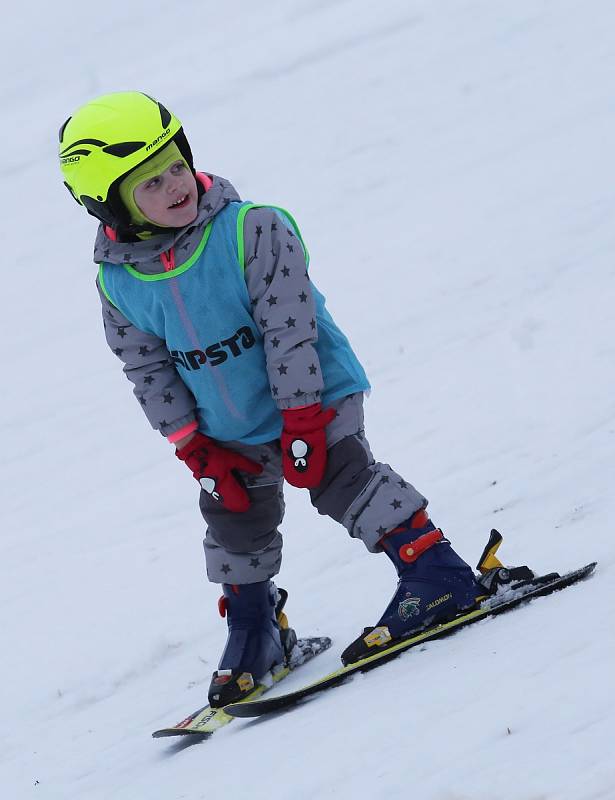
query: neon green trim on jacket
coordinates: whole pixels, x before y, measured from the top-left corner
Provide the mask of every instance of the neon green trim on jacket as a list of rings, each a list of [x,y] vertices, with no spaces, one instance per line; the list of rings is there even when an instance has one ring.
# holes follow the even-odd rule
[[[105,284],[103,270],[103,262],[99,262],[98,278],[100,287],[106,298],[112,305],[114,305],[109,294]]]
[[[244,223],[246,214],[252,209],[257,208],[270,208],[282,213],[292,224],[296,234],[300,241],[305,255],[307,265],[309,266],[309,253],[305,244],[298,226],[294,218],[286,209],[274,205],[246,203],[239,211],[237,219],[237,232],[238,260],[242,271],[245,271],[245,254]]]
[[[120,309],[116,303],[111,297],[109,293],[105,284],[104,277],[104,269],[103,271],[104,262],[99,262],[98,280],[99,284],[102,291],[105,296],[111,305],[115,308],[127,318],[125,313]]]
[[[201,241],[192,255],[187,261],[180,265],[169,271],[157,274],[143,274],[136,270],[132,264],[125,264],[122,265],[132,276],[140,280],[148,282],[163,280],[176,277],[188,270],[195,263],[202,253],[206,245],[211,233],[213,222],[212,220],[206,227]]]

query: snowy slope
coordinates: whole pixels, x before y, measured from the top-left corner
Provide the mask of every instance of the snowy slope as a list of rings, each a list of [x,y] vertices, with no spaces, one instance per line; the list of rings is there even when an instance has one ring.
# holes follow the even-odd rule
[[[359,0],[216,4],[109,1],[101,8],[68,0],[47,6],[25,1],[5,12],[0,54],[2,107],[3,341],[0,594],[2,704],[0,793],[11,800],[160,800],[236,798],[414,798],[424,800],[605,800],[615,798],[614,595],[613,491],[615,431],[615,159],[615,8],[606,0],[462,0],[371,3]],[[494,524],[505,533],[505,559],[547,571],[600,561],[592,581],[428,646],[277,719],[234,724],[203,744],[185,747],[149,739],[150,732],[201,705],[226,634],[215,608],[218,590],[204,578],[196,487],[162,438],[151,432],[102,334],[91,253],[95,224],[68,198],[56,168],[56,130],[73,108],[95,94],[126,88],[142,89],[163,99],[183,120],[200,168],[230,177],[245,198],[284,205],[298,218],[312,255],[312,274],[365,364],[375,389],[366,408],[371,448],[431,497],[431,515],[472,563]],[[292,679],[300,682],[336,666],[341,648],[380,613],[394,585],[387,559],[371,556],[332,522],[314,514],[304,493],[288,490],[285,560],[279,583],[290,590],[289,617],[300,632],[332,635],[335,647]]]

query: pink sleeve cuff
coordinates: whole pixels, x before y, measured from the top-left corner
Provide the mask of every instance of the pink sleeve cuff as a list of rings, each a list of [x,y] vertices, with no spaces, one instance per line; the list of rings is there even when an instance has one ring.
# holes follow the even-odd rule
[[[198,429],[198,424],[196,420],[189,423],[180,429],[170,434],[167,438],[170,443],[174,443],[179,440],[183,438]]]

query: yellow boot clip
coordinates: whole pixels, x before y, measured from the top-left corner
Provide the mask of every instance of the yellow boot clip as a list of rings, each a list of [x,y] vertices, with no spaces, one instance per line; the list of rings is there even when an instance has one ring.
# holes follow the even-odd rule
[[[497,530],[492,529],[488,543],[485,547],[477,565],[479,572],[484,575],[491,570],[503,567],[504,566],[495,555],[503,540],[502,536]]]

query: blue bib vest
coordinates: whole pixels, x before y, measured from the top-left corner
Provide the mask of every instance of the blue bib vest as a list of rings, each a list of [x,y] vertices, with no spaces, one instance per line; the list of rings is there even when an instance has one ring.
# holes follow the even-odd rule
[[[282,427],[281,415],[272,397],[266,366],[263,339],[251,314],[251,304],[243,272],[243,220],[252,203],[233,202],[217,214],[205,230],[202,240],[188,261],[165,273],[150,275],[140,273],[130,265],[100,263],[99,282],[109,301],[136,327],[163,340],[182,379],[194,396],[200,431],[217,440],[259,444],[279,438]],[[370,387],[367,378],[346,337],[337,327],[325,307],[325,297],[312,286],[317,312],[317,350],[324,383],[322,401],[325,406],[333,400]],[[301,238],[293,219],[282,214],[285,222],[292,224]]]

